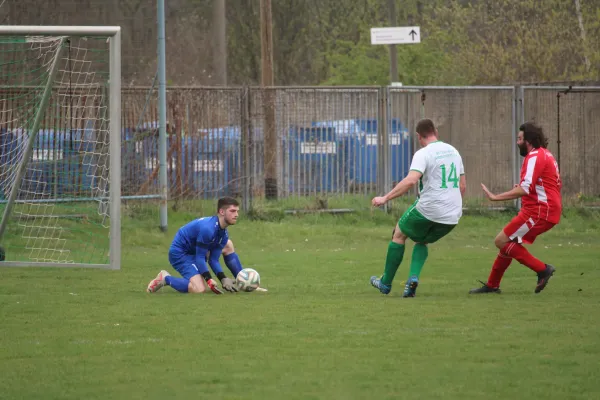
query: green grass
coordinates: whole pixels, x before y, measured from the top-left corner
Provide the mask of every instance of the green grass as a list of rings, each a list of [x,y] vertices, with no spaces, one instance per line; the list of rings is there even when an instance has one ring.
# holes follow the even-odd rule
[[[559,226],[542,237],[530,248],[535,255],[557,266],[557,273],[543,293],[534,295],[535,274],[516,263],[510,267],[502,284],[503,295],[468,296],[477,279],[485,280],[496,253],[492,239],[512,215],[466,216],[450,235],[431,247],[416,299],[400,298],[413,245],[409,245],[391,295],[383,296],[368,284],[369,276],[382,273],[385,253],[396,217],[379,212],[338,216],[322,215],[288,216],[275,222],[243,220],[229,231],[244,265],[258,270],[269,293],[182,295],[167,287],[153,296],[144,292],[147,283],[161,269],[168,268],[167,249],[177,227],[196,215],[188,210],[170,214],[168,234],[158,232],[155,212],[126,211],[123,222],[123,267],[121,271],[70,269],[0,269],[0,278],[0,399],[153,399],[178,398],[249,399],[600,399],[600,350],[598,242],[600,238],[600,217],[593,211],[570,211]]]
[[[107,228],[110,222],[99,213],[98,203],[76,202],[74,203],[49,203],[17,204],[14,208],[5,236],[2,242],[3,247],[11,250],[7,254],[7,260],[24,262],[33,261],[44,261],[59,260],[65,262],[96,264],[109,264],[109,238]],[[4,210],[5,204],[0,204],[0,217]]]

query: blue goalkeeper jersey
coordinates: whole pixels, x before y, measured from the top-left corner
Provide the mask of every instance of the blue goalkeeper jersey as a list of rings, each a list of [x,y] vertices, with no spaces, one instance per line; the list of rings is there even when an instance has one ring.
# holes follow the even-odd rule
[[[208,260],[212,270],[217,274],[222,271],[219,261],[222,251],[229,239],[227,230],[220,227],[219,221],[217,216],[199,218],[190,222],[180,228],[175,236],[170,248],[170,253],[174,255],[195,255],[196,265],[199,271],[208,270],[206,266],[206,256],[210,253]]]

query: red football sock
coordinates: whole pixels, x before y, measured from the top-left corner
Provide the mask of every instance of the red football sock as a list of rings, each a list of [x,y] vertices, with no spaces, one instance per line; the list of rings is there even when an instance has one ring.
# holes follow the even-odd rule
[[[502,248],[501,252],[508,255],[537,273],[544,271],[546,267],[545,263],[536,258],[524,247],[518,243],[512,242],[507,244]]]
[[[499,288],[501,280],[505,272],[508,268],[512,261],[511,257],[500,252],[497,256],[495,260],[491,271],[488,279],[487,286],[491,288]]]

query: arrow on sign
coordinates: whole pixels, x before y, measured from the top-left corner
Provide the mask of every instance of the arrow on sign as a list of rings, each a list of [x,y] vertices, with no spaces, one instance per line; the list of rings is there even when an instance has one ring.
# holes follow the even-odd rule
[[[409,27],[399,27],[377,28],[371,28],[371,44],[378,45],[405,44],[413,44],[420,43],[420,27],[416,26],[411,26]]]

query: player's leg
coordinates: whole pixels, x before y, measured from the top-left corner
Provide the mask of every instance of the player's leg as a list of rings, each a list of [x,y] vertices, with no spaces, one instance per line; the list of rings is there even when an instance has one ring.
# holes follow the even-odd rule
[[[240,260],[238,256],[235,252],[235,249],[232,241],[228,240],[227,244],[223,249],[222,253],[224,261],[227,267],[231,272],[234,279],[236,278],[238,274],[243,268]]]
[[[542,272],[545,268],[545,264],[541,261],[533,256],[521,243],[533,243],[538,233],[534,231],[535,221],[520,215],[513,219],[497,237],[494,244],[499,248],[501,252],[515,259],[519,262],[537,273]]]
[[[398,223],[395,229],[387,251],[384,272],[381,278],[373,275],[370,280],[371,285],[379,289],[381,293],[388,294],[391,290],[392,283],[403,258],[407,236],[401,230]]]
[[[495,245],[500,250],[495,259],[487,281],[486,283],[482,282],[483,286],[469,290],[469,294],[501,293],[500,284],[505,272],[512,262],[512,258],[502,250],[508,243],[512,243],[512,241],[505,232],[505,230],[508,226],[499,232],[495,239]]]
[[[165,277],[165,284],[182,293],[202,293],[206,291],[206,285],[195,264],[195,255],[184,254],[186,255],[173,254],[169,253],[169,260],[174,269],[178,271],[182,277],[178,278],[171,276]]]
[[[169,272],[165,270],[161,270],[156,277],[152,280],[151,280],[147,286],[147,292],[150,293],[156,292],[166,285],[166,277],[170,276]]]
[[[538,293],[545,288],[549,280],[555,272],[555,268],[551,265],[544,263],[531,254],[521,243],[533,244],[538,236],[551,229],[556,225],[544,220],[534,220],[531,218],[520,218],[525,220],[517,230],[515,234],[509,234],[510,230],[504,232],[512,242],[504,245],[502,251],[506,254],[537,273],[537,281],[534,293]],[[502,245],[501,241],[497,246]]]
[[[149,282],[146,290],[148,293],[152,293],[156,292],[166,285],[166,278],[171,275],[165,270],[161,270],[156,277]],[[173,252],[170,248],[169,253],[169,261],[174,256]]]
[[[397,225],[392,238],[388,246],[384,273],[382,277],[382,281],[384,284],[391,285],[394,279],[396,273],[403,259],[405,248],[405,243],[407,239],[407,235],[400,229],[399,225]]]
[[[423,267],[428,256],[428,249],[426,243],[417,242],[414,246],[411,261],[409,273],[402,296],[406,298],[411,297],[415,297],[417,288],[419,284],[420,273]]]
[[[379,289],[381,293],[388,294],[391,290],[391,286],[396,273],[403,259],[406,239],[410,237],[414,241],[419,229],[418,224],[418,220],[413,217],[420,214],[416,209],[416,201],[404,213],[401,217],[393,232],[392,240],[389,242],[386,258],[384,273],[381,278],[373,276],[370,281],[373,286]]]
[[[202,276],[198,273],[188,278],[182,277],[183,278],[178,278],[171,276],[167,276],[165,279],[165,285],[170,286],[177,291],[181,293],[204,293],[206,290],[206,285]]]
[[[207,285],[205,282],[203,277],[198,273],[190,278],[189,281],[188,288],[188,292],[193,293],[203,293],[207,291]]]
[[[507,245],[513,242],[507,235],[504,230],[499,232],[495,239],[495,246],[500,250],[496,257],[492,266],[492,269],[488,278],[487,286],[491,288],[499,288],[500,284],[505,272],[511,264],[512,259],[503,249],[507,247]]]
[[[418,210],[414,209],[412,212],[400,221],[400,228],[407,233],[410,238],[415,242],[412,255],[410,268],[408,276],[402,296],[406,298],[409,297],[415,297],[417,288],[419,284],[419,276],[428,255],[428,251],[426,238],[426,234],[434,224],[425,218]]]
[[[540,220],[536,221],[521,214],[519,214],[511,220],[495,238],[495,245],[500,251],[495,260],[487,282],[480,288],[470,290],[470,294],[500,292],[499,288],[502,277],[510,265],[513,258],[538,274],[538,282],[535,289],[536,293],[544,289],[555,270],[553,266],[547,265],[532,255],[521,243],[533,243],[538,235],[552,228],[553,224]]]
[[[456,225],[442,224],[430,221],[419,213],[412,217],[415,219],[414,226],[421,232],[425,232],[425,234],[419,234],[414,236],[417,240],[413,249],[409,273],[403,294],[403,297],[415,297],[417,288],[419,284],[420,274],[428,257],[428,244],[434,243],[448,234],[454,229]]]

